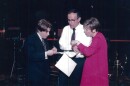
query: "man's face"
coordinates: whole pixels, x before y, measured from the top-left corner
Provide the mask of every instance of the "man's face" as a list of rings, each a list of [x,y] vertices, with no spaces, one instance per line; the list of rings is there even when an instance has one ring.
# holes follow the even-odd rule
[[[50,32],[50,28],[47,28],[47,31],[43,31],[39,32],[40,36],[44,39],[45,39],[49,36]]]
[[[78,19],[77,14],[78,13],[72,13],[68,14],[68,22],[71,28],[75,28],[80,22],[80,18],[81,20],[80,16]]]

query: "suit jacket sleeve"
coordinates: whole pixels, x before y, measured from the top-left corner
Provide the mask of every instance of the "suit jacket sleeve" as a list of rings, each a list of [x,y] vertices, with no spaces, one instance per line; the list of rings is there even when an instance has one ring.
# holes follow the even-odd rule
[[[88,57],[94,54],[98,51],[99,47],[100,47],[98,43],[99,43],[99,39],[97,38],[95,38],[89,47],[85,46],[86,45],[80,44],[79,43],[78,48],[80,51],[82,53],[86,56]]]
[[[27,38],[27,40],[25,42],[24,50],[26,55],[29,60],[36,61],[41,61],[45,59],[45,51],[43,47],[42,43],[38,37],[36,36],[32,37]]]

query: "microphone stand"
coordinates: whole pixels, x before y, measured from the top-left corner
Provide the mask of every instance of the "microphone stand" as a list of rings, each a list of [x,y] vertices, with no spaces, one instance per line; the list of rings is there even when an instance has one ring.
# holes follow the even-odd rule
[[[10,80],[12,77],[13,73],[16,61],[16,50],[15,52],[16,48],[15,45],[16,45],[15,41],[16,43],[16,38],[12,38],[13,42],[13,62],[11,71],[10,76]]]
[[[116,51],[116,59],[115,63],[116,69],[116,81],[115,86],[119,86],[119,76],[120,78],[119,74],[122,75],[123,75],[123,73],[124,67],[121,65],[120,60],[118,60],[117,56],[118,58],[118,53]]]
[[[119,82],[119,78],[118,80],[119,76],[118,77],[119,74],[118,70],[119,68],[119,64],[120,66],[119,61],[117,57],[118,57],[118,52],[116,50],[116,59],[115,63],[116,69],[116,78],[115,76],[116,79],[115,86],[118,86]]]

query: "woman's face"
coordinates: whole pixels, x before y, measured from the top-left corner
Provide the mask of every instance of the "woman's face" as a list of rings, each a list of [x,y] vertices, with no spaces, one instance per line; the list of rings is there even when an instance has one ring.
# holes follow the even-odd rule
[[[93,30],[92,31],[90,27],[85,27],[84,29],[84,33],[89,37],[93,37],[95,32],[95,29]]]

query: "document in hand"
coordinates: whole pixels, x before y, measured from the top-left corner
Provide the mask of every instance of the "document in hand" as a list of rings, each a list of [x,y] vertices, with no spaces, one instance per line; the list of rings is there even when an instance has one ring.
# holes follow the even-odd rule
[[[70,56],[68,57],[72,58],[77,55],[75,52],[65,52],[67,56]]]
[[[64,53],[57,63],[55,65],[56,67],[69,77],[70,77],[71,74],[74,70],[77,64],[78,63],[76,63],[69,57],[67,57],[69,56]]]

